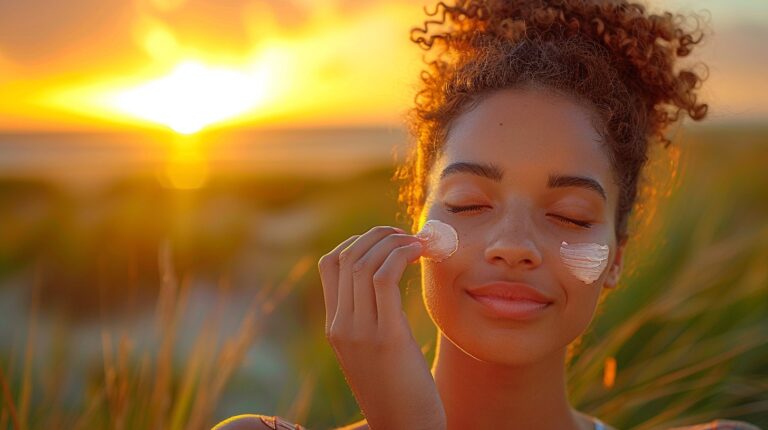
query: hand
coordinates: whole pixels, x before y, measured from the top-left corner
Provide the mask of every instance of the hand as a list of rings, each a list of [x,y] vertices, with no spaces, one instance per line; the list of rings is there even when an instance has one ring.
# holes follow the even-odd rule
[[[318,264],[323,287],[326,312],[325,333],[340,363],[346,379],[372,430],[403,429],[446,429],[445,412],[433,378],[420,348],[413,335],[402,307],[398,285],[408,263],[417,262],[421,252],[420,239],[392,227],[378,226],[361,235],[352,236],[320,259]]]

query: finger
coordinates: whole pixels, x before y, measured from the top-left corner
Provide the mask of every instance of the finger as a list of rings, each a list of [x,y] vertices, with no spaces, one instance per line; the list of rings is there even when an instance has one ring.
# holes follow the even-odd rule
[[[423,250],[420,242],[416,242],[408,245],[398,247],[390,253],[381,266],[375,273],[373,277],[373,283],[378,313],[378,318],[377,323],[379,328],[390,327],[401,317],[403,310],[402,311],[401,295],[399,289],[399,283],[408,264],[411,262],[417,261]]]
[[[339,272],[339,254],[348,246],[361,235],[354,235],[341,243],[330,252],[322,257],[318,264],[323,291],[326,313],[325,330],[328,335],[337,307]]]
[[[391,234],[386,236],[373,246],[352,265],[352,272],[354,295],[354,311],[353,322],[356,327],[368,326],[373,327],[377,322],[377,307],[373,284],[373,276],[394,249],[420,240],[414,236],[405,234]]]
[[[393,227],[383,226],[375,226],[359,237],[350,245],[341,251],[339,255],[339,275],[337,307],[334,320],[335,322],[338,318],[341,324],[347,322],[351,324],[354,310],[354,293],[352,271],[352,265],[375,244],[388,235],[398,232]]]

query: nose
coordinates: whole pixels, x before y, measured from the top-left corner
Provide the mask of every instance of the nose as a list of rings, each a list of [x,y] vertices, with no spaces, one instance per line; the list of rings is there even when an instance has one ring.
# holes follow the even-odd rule
[[[498,223],[491,239],[485,251],[485,257],[491,264],[505,263],[511,267],[532,269],[541,265],[542,257],[533,237],[533,231],[526,216],[518,212],[519,215],[510,215]]]

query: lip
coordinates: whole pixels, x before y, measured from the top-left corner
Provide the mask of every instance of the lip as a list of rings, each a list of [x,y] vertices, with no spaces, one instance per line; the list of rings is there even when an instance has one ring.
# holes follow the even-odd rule
[[[492,282],[466,291],[481,307],[482,311],[490,317],[517,320],[521,321],[533,319],[541,315],[545,310],[549,308],[553,301],[526,284],[505,282]]]
[[[497,298],[509,300],[525,300],[535,302],[541,304],[551,304],[553,300],[529,285],[523,283],[499,281],[494,281],[468,290],[469,294],[475,297],[480,296]]]

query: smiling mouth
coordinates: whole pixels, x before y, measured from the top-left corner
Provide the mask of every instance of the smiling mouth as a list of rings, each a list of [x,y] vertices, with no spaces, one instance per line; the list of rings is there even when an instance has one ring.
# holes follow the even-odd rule
[[[480,304],[483,312],[491,317],[498,318],[518,320],[528,320],[541,315],[543,311],[550,307],[551,303],[543,303],[531,300],[521,298],[517,299],[506,298],[486,295],[477,295],[467,294],[473,299]]]

